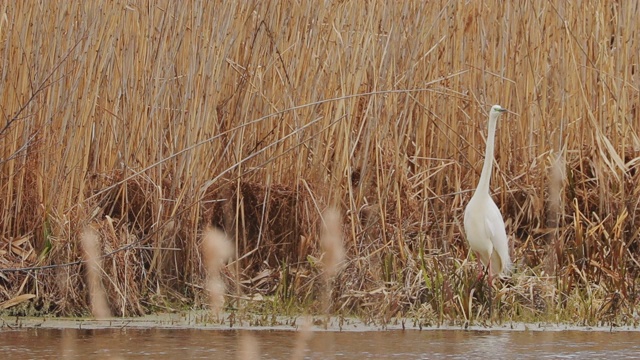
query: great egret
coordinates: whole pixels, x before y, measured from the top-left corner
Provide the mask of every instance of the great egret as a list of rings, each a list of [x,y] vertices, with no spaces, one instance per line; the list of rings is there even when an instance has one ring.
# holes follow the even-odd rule
[[[477,189],[466,207],[464,215],[464,227],[468,243],[487,270],[489,283],[492,284],[492,276],[509,273],[511,263],[508,244],[504,221],[499,209],[491,197],[489,192],[491,176],[494,158],[494,141],[498,117],[507,110],[498,105],[494,105],[491,109],[489,116],[488,133],[484,163]]]

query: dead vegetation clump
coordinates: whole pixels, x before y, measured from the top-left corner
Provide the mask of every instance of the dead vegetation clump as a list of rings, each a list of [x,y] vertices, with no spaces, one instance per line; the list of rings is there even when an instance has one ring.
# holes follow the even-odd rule
[[[98,179],[94,180],[93,188],[96,194],[98,210],[102,213],[97,215],[98,219],[107,216],[113,219],[117,219],[138,227],[132,230],[138,231],[141,234],[149,234],[154,224],[154,219],[158,217],[153,211],[158,209],[158,205],[153,202],[157,199],[156,192],[165,192],[167,188],[166,184],[156,184],[147,179],[139,178],[124,180],[124,173],[117,172],[109,176],[102,176],[102,179]],[[93,176],[97,178],[98,174]]]
[[[149,251],[145,252],[138,243],[138,237],[130,232],[120,224],[116,223],[112,218],[106,216],[102,221],[96,221],[93,225],[97,236],[100,241],[102,281],[111,311],[116,314],[140,315],[145,314],[148,303],[144,277],[145,265],[150,261],[144,259],[145,255],[149,257]]]
[[[316,208],[323,205],[314,203],[309,189],[300,186],[290,186],[279,184],[268,186],[252,182],[239,181],[235,182],[228,181],[222,186],[207,191],[203,198],[203,222],[219,228],[237,240],[235,250],[238,255],[240,266],[248,275],[254,275],[265,267],[271,269],[286,265],[296,264],[301,261],[305,261],[306,255],[314,252],[316,245],[310,238],[317,236],[314,232],[318,218]]]

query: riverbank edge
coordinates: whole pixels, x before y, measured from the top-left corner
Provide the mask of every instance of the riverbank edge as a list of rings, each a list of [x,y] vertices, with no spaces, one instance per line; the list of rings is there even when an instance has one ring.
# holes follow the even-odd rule
[[[487,323],[443,325],[420,325],[415,319],[401,318],[393,319],[387,324],[368,323],[355,318],[317,316],[272,316],[246,320],[235,319],[232,313],[226,313],[212,320],[208,312],[186,312],[184,313],[167,313],[135,317],[98,319],[92,318],[36,317],[0,316],[0,331],[23,329],[36,329],[119,330],[171,329],[176,330],[226,330],[279,331],[345,332],[392,331],[435,331],[439,330],[452,331],[553,331],[640,332],[640,326],[636,325],[610,326],[592,326],[564,323],[527,323],[517,322]]]

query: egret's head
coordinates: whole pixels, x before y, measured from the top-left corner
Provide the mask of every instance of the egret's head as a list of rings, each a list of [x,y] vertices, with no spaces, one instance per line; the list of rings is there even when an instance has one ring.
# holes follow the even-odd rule
[[[491,109],[491,113],[499,114],[500,113],[505,112],[508,110],[498,105],[493,105]]]

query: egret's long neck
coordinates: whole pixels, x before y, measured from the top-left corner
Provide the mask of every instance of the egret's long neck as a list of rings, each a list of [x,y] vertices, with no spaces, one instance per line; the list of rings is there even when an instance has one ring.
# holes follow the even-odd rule
[[[494,156],[494,146],[495,136],[498,114],[491,112],[489,119],[488,130],[488,134],[486,146],[485,157],[484,163],[481,175],[476,192],[489,193],[490,181],[493,166]]]

